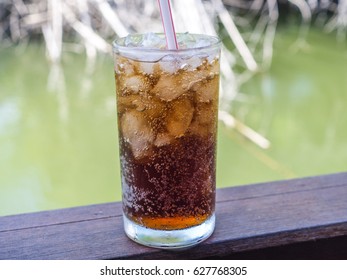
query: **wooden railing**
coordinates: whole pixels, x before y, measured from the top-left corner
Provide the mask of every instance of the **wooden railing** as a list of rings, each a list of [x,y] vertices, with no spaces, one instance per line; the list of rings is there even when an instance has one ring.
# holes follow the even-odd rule
[[[329,175],[221,189],[217,190],[216,223],[215,233],[208,240],[193,248],[182,251],[167,251],[144,247],[129,240],[123,232],[121,206],[119,202],[35,213],[0,217],[0,259],[347,259],[347,172]]]

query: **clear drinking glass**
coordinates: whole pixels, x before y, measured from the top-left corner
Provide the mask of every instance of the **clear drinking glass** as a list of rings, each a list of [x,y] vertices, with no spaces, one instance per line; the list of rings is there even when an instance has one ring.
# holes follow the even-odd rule
[[[181,248],[193,246],[209,237],[213,233],[215,222],[216,152],[219,77],[220,40],[212,36],[193,34],[177,34],[180,50],[168,50],[160,46],[160,41],[165,40],[163,34],[144,35],[134,34],[114,41],[113,46],[114,54],[118,123],[122,185],[124,228],[128,237],[137,242],[148,246],[160,248]]]

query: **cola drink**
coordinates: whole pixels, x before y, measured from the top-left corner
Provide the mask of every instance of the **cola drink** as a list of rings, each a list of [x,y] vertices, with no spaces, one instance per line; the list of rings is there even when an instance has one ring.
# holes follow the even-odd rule
[[[130,238],[143,244],[156,247],[184,247],[199,242],[212,233],[214,227],[215,193],[217,122],[219,82],[219,41],[213,37],[212,43],[204,47],[188,47],[182,50],[174,51],[131,46],[131,51],[124,51],[128,46],[116,47],[115,54],[115,74],[121,169],[124,220],[126,232]],[[193,231],[198,232],[197,236],[191,236]],[[170,237],[164,237],[166,233],[170,233]]]

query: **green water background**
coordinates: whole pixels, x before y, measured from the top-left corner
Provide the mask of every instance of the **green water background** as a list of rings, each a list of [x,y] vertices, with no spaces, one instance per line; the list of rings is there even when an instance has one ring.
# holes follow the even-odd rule
[[[31,43],[28,47],[19,46],[0,50],[0,215],[5,215],[116,201],[121,199],[115,103],[115,89],[111,56],[98,56],[94,73],[85,74],[85,56],[65,51],[62,61],[63,74],[66,82],[64,90],[57,80],[51,80],[48,87],[50,66],[45,57],[43,44]],[[231,114],[270,140],[270,149],[263,150],[233,130],[220,125],[218,145],[217,186],[222,187],[347,171],[347,50],[345,41],[338,43],[334,34],[325,34],[317,28],[311,28],[306,43],[299,48],[295,43],[298,35],[297,29],[281,28],[276,35],[273,62],[269,71],[258,73],[240,89],[242,93],[231,105]],[[58,91],[48,88],[55,86],[60,87]]]

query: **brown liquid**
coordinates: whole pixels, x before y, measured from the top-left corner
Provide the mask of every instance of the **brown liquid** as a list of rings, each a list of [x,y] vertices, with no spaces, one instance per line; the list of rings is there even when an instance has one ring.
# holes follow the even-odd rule
[[[149,228],[170,230],[186,228],[201,224],[213,214],[215,202],[215,166],[217,113],[218,93],[218,73],[212,72],[218,61],[211,65],[206,62],[194,72],[181,70],[174,74],[163,73],[158,68],[151,74],[141,72],[138,62],[119,57],[119,64],[123,63],[116,72],[118,117],[123,195],[123,209],[126,216],[133,221]]]
[[[164,230],[173,230],[182,229],[198,225],[205,221],[210,215],[205,214],[207,215],[186,216],[166,217],[160,218],[162,217],[142,217],[138,218],[136,217],[132,217],[134,221],[145,226],[153,229]]]

